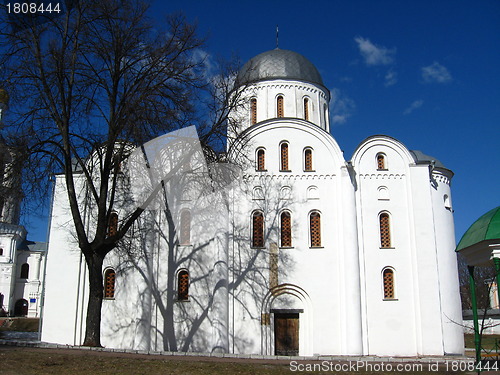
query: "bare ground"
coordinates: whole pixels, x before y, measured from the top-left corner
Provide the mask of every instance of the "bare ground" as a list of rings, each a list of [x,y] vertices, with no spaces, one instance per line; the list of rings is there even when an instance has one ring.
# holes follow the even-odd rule
[[[0,348],[0,375],[46,375],[50,374],[65,375],[108,375],[145,375],[202,375],[215,374],[228,375],[239,374],[243,375],[256,374],[270,375],[293,374],[326,374],[339,373],[338,371],[298,371],[298,367],[294,366],[295,372],[290,366],[290,362],[286,360],[264,360],[186,356],[169,356],[106,352],[72,349],[57,349],[4,346]],[[422,375],[465,374],[471,372],[459,372],[447,371],[442,365],[438,371],[431,371],[426,364],[421,370],[401,372],[373,371],[344,371],[340,373],[345,375],[364,374],[418,374]],[[320,362],[298,361],[303,365],[321,364]],[[305,370],[313,368],[301,367]],[[335,364],[349,363],[346,361]]]

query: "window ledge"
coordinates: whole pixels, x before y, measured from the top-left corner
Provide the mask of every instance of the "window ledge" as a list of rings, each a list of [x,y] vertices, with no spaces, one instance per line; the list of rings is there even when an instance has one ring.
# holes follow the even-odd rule
[[[261,249],[266,249],[266,247],[264,246],[251,246],[251,249],[258,249],[263,250]]]
[[[290,173],[293,171],[289,170],[280,170],[280,172],[286,172]]]
[[[385,250],[393,250],[396,248],[394,247],[381,247],[378,249]]]
[[[324,249],[324,246],[311,246],[308,248],[313,249]]]
[[[281,246],[278,248],[283,249],[294,249],[294,246]]]
[[[316,172],[316,170],[304,170],[304,172]]]
[[[191,302],[190,301],[189,297],[188,299],[176,299],[176,302],[181,303]]]
[[[386,168],[384,169],[377,169],[377,171],[388,171],[388,169]]]
[[[396,298],[384,298],[383,301],[398,301],[398,299]]]
[[[114,301],[115,299],[115,297],[104,297],[103,300],[109,300]]]

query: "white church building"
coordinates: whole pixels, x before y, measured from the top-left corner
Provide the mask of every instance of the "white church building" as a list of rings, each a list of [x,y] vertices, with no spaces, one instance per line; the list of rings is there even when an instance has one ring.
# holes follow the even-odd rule
[[[168,214],[158,206],[145,212],[133,228],[128,239],[106,257],[103,270],[105,298],[102,313],[102,344],[107,347],[131,349],[283,355],[359,355],[404,356],[463,354],[464,348],[450,184],[453,173],[437,160],[421,152],[410,150],[391,136],[375,135],[362,140],[349,161],[345,160],[340,147],[330,133],[329,108],[330,94],[315,66],[301,54],[277,48],[254,57],[244,65],[235,81],[244,88],[245,106],[235,109],[232,117],[238,125],[228,131],[228,158],[243,167],[231,184],[209,193],[195,186],[199,181],[166,182]],[[42,341],[80,346],[83,342],[88,290],[87,268],[74,238],[63,176],[57,176],[52,213],[47,265]],[[111,227],[126,216],[128,203],[118,204]],[[186,170],[191,171],[201,160],[191,160]]]
[[[19,223],[22,197],[20,185],[19,163],[15,152],[7,146],[0,133],[0,316],[39,317],[40,311],[45,259],[47,244],[43,242],[36,242],[27,240],[27,230]],[[0,131],[3,127],[5,115],[8,108],[9,95],[5,89],[0,88]]]

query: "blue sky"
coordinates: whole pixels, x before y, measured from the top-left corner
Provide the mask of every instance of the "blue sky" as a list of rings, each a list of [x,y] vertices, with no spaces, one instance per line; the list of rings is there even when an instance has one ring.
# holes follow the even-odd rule
[[[195,0],[173,1],[155,1],[153,8],[155,17],[161,13],[183,12],[189,22],[197,22],[200,34],[208,37],[205,50],[211,58],[238,56],[243,63],[255,55],[276,47],[276,25],[279,25],[279,47],[301,53],[315,64],[334,99],[331,108],[333,126],[331,132],[343,150],[346,160],[350,159],[357,145],[369,135],[384,134],[397,138],[410,149],[417,149],[438,159],[455,173],[452,183],[452,195],[455,217],[457,240],[480,215],[500,204],[500,0],[459,1],[444,0],[436,1],[367,0],[333,1],[255,0],[249,1]],[[28,226],[31,239],[45,241],[43,223],[33,219]]]

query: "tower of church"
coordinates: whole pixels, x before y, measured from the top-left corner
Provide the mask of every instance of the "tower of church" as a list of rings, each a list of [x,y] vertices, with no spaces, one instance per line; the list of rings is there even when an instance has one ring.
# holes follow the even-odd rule
[[[0,314],[7,315],[38,317],[40,309],[40,299],[43,281],[43,274],[42,269],[45,259],[46,244],[26,240],[27,230],[19,223],[21,202],[23,197],[21,190],[21,165],[19,154],[6,144],[4,136],[0,134]],[[5,117],[9,102],[8,92],[0,87],[0,132],[2,131],[5,125]]]
[[[0,134],[0,222],[18,225],[19,223],[21,202],[22,196],[20,186],[20,168],[19,159],[15,153],[6,145],[2,134]],[[0,133],[4,126],[5,116],[8,109],[9,101],[9,93],[4,89],[0,87]]]

